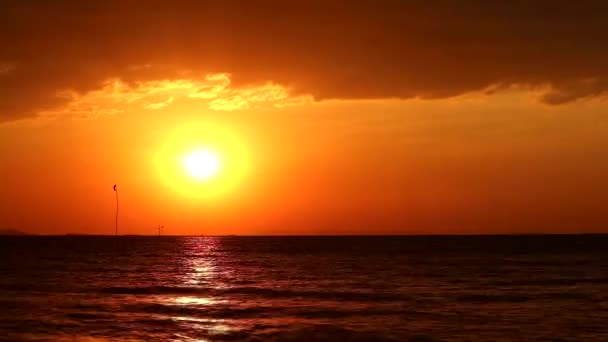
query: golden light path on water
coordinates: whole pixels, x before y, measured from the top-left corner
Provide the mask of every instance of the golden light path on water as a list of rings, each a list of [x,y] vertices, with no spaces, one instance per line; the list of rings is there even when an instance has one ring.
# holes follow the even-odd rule
[[[227,287],[219,282],[219,275],[220,269],[214,262],[215,258],[214,254],[216,249],[220,248],[218,239],[208,239],[202,238],[194,238],[183,245],[183,249],[184,258],[181,260],[186,271],[182,279],[184,288],[200,288],[200,294],[194,293],[190,295],[176,296],[165,296],[159,299],[164,305],[168,305],[187,308],[207,307],[211,310],[219,305],[231,305],[230,301],[209,295],[203,295],[207,290],[220,289]],[[179,315],[171,317],[173,321],[183,324],[188,325],[191,329],[207,331],[211,336],[217,336],[229,334],[232,330],[226,319],[212,318],[202,318],[189,315]],[[205,342],[210,342],[210,339],[192,337],[182,334],[174,334],[177,338],[172,341]]]

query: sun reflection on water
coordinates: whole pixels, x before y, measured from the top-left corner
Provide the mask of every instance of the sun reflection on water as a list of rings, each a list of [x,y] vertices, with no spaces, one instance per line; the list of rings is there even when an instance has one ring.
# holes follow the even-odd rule
[[[219,240],[212,238],[202,238],[189,240],[185,247],[185,256],[184,261],[186,269],[183,279],[185,285],[192,286],[204,286],[208,288],[224,288],[220,281],[220,271],[225,272],[227,270],[220,270],[215,261],[215,253],[218,248]]]
[[[179,338],[175,339],[172,339],[173,342],[209,342],[211,341],[207,339],[197,338],[192,338],[184,335],[178,334],[174,334]]]
[[[185,296],[181,296],[183,297],[178,297],[174,299],[175,304],[186,305],[212,305],[222,303],[227,301],[223,300],[219,300],[211,297],[203,297]]]
[[[202,318],[182,316],[177,316],[172,319],[177,322],[188,325],[191,329],[199,331],[206,331],[210,335],[221,335],[230,333],[232,329],[229,325],[225,324],[225,319],[218,319]],[[200,341],[204,342],[211,341],[207,339],[195,338],[183,335],[179,336],[181,338],[173,341]]]
[[[190,285],[208,285],[213,287],[214,281],[217,277],[217,272],[215,265],[211,261],[204,259],[200,258],[196,258],[189,261],[191,271],[186,275],[184,280],[185,284]]]
[[[189,330],[198,331],[204,336],[194,336],[180,335],[175,341],[209,342],[205,335],[210,336],[229,335],[233,329],[225,320],[202,317],[208,312],[212,312],[222,306],[228,304],[228,300],[218,297],[216,291],[226,287],[223,281],[229,271],[217,264],[218,253],[221,249],[220,240],[212,237],[197,237],[184,240],[181,262],[181,278],[182,286],[193,293],[170,296],[160,299],[165,305],[193,308],[200,307],[201,314],[197,314],[196,308],[191,315],[185,315],[173,316],[171,319],[183,326],[187,326]]]

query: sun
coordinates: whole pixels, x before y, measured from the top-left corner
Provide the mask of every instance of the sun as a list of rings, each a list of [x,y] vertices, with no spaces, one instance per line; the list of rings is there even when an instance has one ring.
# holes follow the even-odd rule
[[[183,165],[186,172],[192,177],[198,180],[209,180],[217,175],[221,168],[221,160],[215,152],[208,150],[197,150],[186,155],[183,160]]]
[[[181,196],[188,199],[197,200],[217,200],[230,197],[229,193],[236,189],[237,185],[247,177],[249,166],[249,151],[237,131],[229,130],[224,126],[206,122],[194,122],[185,123],[170,130],[167,136],[162,142],[157,151],[150,155],[158,170],[159,180]]]

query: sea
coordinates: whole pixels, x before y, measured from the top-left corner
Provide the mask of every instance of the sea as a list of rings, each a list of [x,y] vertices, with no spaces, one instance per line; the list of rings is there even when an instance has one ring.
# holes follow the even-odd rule
[[[43,236],[0,237],[0,341],[386,341],[608,341],[608,235],[523,235],[519,236],[333,236],[263,237]]]

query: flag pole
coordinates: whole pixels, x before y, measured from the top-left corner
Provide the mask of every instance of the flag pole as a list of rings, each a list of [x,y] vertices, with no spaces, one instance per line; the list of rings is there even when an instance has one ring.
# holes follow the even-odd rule
[[[115,223],[115,234],[117,237],[118,233],[118,195],[117,186],[118,185],[114,184],[113,189],[115,193],[116,197],[116,206]]]

